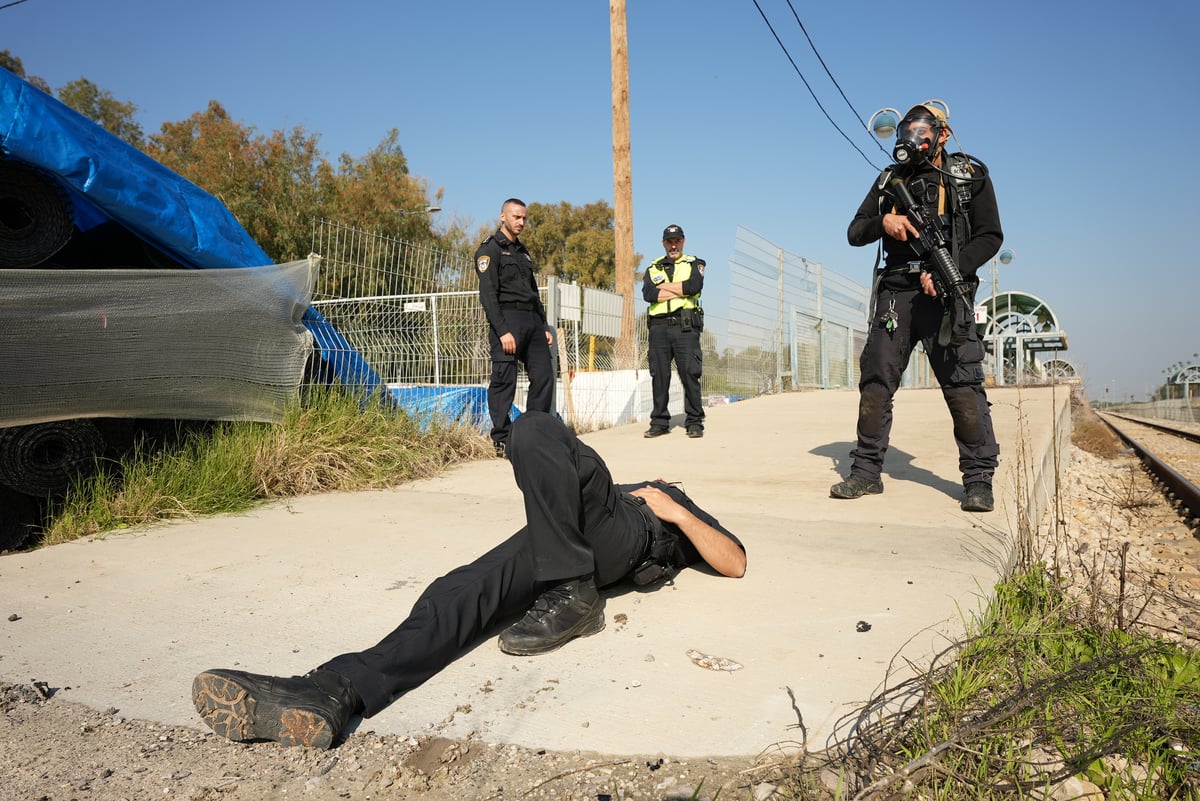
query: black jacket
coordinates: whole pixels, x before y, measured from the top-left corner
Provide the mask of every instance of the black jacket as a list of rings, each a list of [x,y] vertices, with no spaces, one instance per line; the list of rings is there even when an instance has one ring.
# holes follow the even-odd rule
[[[972,284],[977,284],[976,271],[998,252],[1004,238],[993,186],[989,176],[970,183],[972,193],[969,211],[963,215],[952,179],[942,175],[926,164],[923,169],[919,169],[907,180],[910,186],[920,178],[934,186],[939,181],[945,182],[945,194],[948,214],[942,219],[950,224],[957,247],[955,256],[959,270]],[[863,246],[883,239],[884,267],[898,267],[919,258],[909,242],[902,242],[884,234],[882,221],[883,215],[894,211],[892,199],[875,184],[871,188],[848,227],[847,235],[850,246]],[[919,285],[919,275],[886,275],[880,285],[890,289],[909,289]]]
[[[503,308],[527,308],[537,314],[545,323],[546,313],[540,298],[536,281],[536,270],[529,252],[519,240],[511,241],[498,229],[480,244],[474,256],[474,262],[479,282],[479,298],[489,324],[499,337],[511,332],[502,312]]]

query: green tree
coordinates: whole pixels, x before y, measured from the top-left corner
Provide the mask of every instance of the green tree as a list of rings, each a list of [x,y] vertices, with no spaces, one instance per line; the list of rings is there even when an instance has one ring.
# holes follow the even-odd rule
[[[544,275],[556,275],[562,280],[575,282],[588,286],[612,290],[615,286],[615,254],[613,210],[604,200],[578,207],[564,201],[557,204],[530,203],[528,207],[528,227],[521,237]],[[641,256],[637,254],[635,264],[640,263]]]
[[[287,132],[275,131],[265,138],[255,141],[258,199],[255,224],[258,236],[271,244],[277,260],[295,260],[304,257],[311,250],[312,218],[328,214],[336,193],[332,167],[319,148],[319,138],[297,126]]]
[[[82,77],[61,87],[57,94],[60,101],[104,128],[123,141],[135,147],[143,147],[144,135],[141,127],[134,118],[138,107],[131,102],[118,101],[108,90],[101,90],[94,82]]]
[[[410,174],[406,158],[399,143],[399,131],[393,128],[375,148],[361,158],[353,158],[347,154],[342,154],[338,173],[335,180],[337,189],[332,212],[338,220],[359,227],[391,234],[412,243],[433,245],[438,241],[432,226],[432,216],[424,211],[431,203],[426,182]],[[432,200],[440,202],[443,193],[439,189]]]

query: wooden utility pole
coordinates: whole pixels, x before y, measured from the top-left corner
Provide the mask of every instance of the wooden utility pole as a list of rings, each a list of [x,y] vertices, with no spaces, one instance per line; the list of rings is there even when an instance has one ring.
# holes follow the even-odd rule
[[[636,365],[634,338],[634,258],[632,220],[632,194],[626,6],[625,0],[610,0],[610,23],[612,90],[612,121],[614,196],[615,281],[616,292],[623,297],[621,327],[616,349],[617,369],[634,369]]]

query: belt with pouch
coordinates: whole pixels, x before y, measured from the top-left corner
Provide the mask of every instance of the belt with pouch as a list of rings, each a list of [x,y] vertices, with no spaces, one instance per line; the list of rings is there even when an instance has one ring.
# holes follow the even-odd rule
[[[620,500],[636,509],[643,519],[646,527],[646,541],[643,551],[629,575],[637,586],[644,586],[662,579],[671,580],[683,566],[683,559],[676,535],[666,530],[662,523],[648,507],[644,499],[624,492]]]
[[[666,315],[651,315],[647,317],[648,326],[665,325],[680,326],[685,332],[695,329],[703,330],[704,316],[703,309],[698,307],[676,311]]]

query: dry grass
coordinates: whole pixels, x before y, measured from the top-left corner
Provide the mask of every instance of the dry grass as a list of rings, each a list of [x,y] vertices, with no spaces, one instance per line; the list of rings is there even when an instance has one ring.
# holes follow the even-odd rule
[[[1098,417],[1085,398],[1075,393],[1072,397],[1072,410],[1073,428],[1071,436],[1072,444],[1083,450],[1105,459],[1112,459],[1122,454],[1125,448],[1115,433]]]

